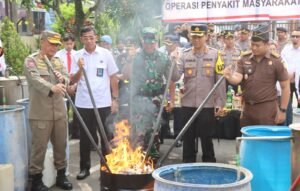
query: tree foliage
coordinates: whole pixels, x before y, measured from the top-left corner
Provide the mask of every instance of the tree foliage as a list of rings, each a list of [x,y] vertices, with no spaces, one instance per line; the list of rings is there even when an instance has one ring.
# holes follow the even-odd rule
[[[6,64],[12,67],[15,72],[19,75],[23,73],[23,67],[24,59],[29,55],[30,51],[28,47],[23,43],[13,23],[13,22],[10,21],[8,17],[5,17],[2,24],[1,29],[1,36],[3,44],[3,46],[5,50],[5,56]]]

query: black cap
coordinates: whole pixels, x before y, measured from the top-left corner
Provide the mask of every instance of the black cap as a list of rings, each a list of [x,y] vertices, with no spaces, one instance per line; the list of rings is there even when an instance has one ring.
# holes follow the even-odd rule
[[[206,25],[192,25],[191,28],[191,36],[205,36],[203,35],[207,34],[208,29]]]
[[[223,34],[224,38],[234,37],[234,31],[232,30],[224,30]]]
[[[255,42],[260,41],[269,41],[269,26],[265,25],[266,26],[260,26],[257,28],[253,30],[251,40]]]
[[[277,27],[276,30],[278,31],[285,32],[286,34],[287,30],[287,29],[283,27]]]
[[[172,33],[174,34],[168,33],[166,35],[165,33],[164,40],[164,44],[169,45],[169,46],[174,44],[175,43],[179,43],[180,39],[180,36],[177,34],[176,34]]]

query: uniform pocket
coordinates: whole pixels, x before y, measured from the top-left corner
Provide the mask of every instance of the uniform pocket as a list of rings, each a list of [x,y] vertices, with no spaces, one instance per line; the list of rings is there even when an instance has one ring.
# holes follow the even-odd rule
[[[208,77],[212,77],[214,73],[214,68],[210,65],[206,65],[202,67],[202,75]]]

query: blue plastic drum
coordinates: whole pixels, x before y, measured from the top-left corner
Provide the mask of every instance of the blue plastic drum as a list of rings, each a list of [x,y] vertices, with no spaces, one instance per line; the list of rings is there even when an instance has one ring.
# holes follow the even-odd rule
[[[11,105],[6,106],[0,106],[0,164],[12,164],[14,167],[14,184],[15,188],[14,191],[24,191],[26,187],[27,180],[28,160],[27,145],[26,130],[26,126],[24,110],[24,106]]]
[[[244,140],[242,141],[240,149],[241,165],[251,171],[253,175],[252,186],[252,190],[257,191],[264,191],[268,190],[277,191],[288,191],[291,184],[291,145],[290,141],[291,131],[288,127],[284,126],[250,126],[244,127],[241,131],[244,137],[267,137],[282,136],[288,138],[284,140]]]

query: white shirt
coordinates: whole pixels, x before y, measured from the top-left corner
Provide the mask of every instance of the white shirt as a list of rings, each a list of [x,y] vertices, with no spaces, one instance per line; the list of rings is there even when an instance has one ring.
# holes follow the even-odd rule
[[[84,68],[86,72],[96,104],[96,108],[110,107],[112,102],[111,98],[110,77],[111,76],[119,71],[112,54],[109,50],[97,46],[94,52],[90,54],[84,49],[79,50],[73,57],[73,62],[71,66],[71,74],[76,74],[79,69],[77,63],[80,57],[84,59]],[[93,108],[90,96],[87,88],[85,80],[83,74],[78,83],[75,101],[75,105],[80,108]]]
[[[281,55],[283,59],[286,63],[289,74],[295,73],[295,83],[297,91],[298,94],[299,79],[300,71],[300,48],[294,48],[292,44],[287,44],[284,48],[281,53]]]
[[[70,73],[70,71],[68,71],[68,66],[67,55],[67,51],[66,49],[62,49],[60,50],[57,52],[56,52],[55,56],[60,58],[63,62],[63,64],[68,72]],[[77,51],[72,49],[71,52],[71,60],[73,60],[73,56],[75,55]]]
[[[5,58],[4,57],[4,53],[0,58],[0,74],[1,72],[3,76],[4,76],[6,68]],[[1,38],[0,41],[0,47],[2,47],[3,49]]]

